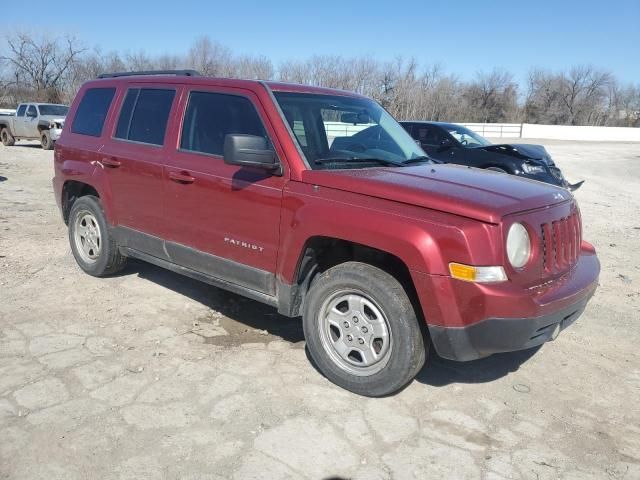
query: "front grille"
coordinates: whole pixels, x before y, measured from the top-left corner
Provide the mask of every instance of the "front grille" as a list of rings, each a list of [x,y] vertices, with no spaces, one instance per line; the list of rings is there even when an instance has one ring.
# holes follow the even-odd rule
[[[559,273],[567,270],[575,264],[580,253],[581,237],[581,222],[578,212],[571,215],[552,222],[541,225],[541,246],[544,270],[548,273]]]

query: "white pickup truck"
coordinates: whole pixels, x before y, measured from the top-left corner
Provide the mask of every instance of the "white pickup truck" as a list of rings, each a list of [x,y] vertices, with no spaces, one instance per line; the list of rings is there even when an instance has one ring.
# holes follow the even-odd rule
[[[64,105],[40,103],[23,103],[19,105],[14,115],[0,115],[0,139],[5,146],[13,146],[16,140],[29,139],[39,139],[43,149],[49,150],[53,148],[54,143],[60,136],[68,110],[68,107]]]

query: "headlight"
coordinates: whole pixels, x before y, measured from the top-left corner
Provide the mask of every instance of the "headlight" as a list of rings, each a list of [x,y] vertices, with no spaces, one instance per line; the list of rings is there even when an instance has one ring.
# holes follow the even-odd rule
[[[507,254],[509,261],[514,268],[521,268],[528,262],[531,252],[531,242],[526,228],[521,223],[514,223],[510,228],[508,233],[506,242]]]
[[[530,174],[544,173],[545,170],[543,166],[536,165],[525,163],[522,166],[525,173]]]

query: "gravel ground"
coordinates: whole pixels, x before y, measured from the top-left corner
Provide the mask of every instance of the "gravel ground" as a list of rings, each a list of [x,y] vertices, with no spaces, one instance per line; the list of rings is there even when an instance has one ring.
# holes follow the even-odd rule
[[[0,149],[0,478],[24,479],[129,478],[252,479],[256,478],[451,479],[640,479],[640,314],[640,144],[543,142],[571,181],[587,179],[576,195],[583,211],[585,238],[596,244],[602,264],[601,286],[582,317],[556,340],[535,351],[506,354],[464,364],[433,358],[407,390],[387,399],[365,399],[331,385],[311,365],[305,353],[301,322],[278,316],[273,309],[143,263],[132,262],[122,274],[105,280],[83,275],[71,256],[66,230],[55,205],[51,186],[52,154],[28,143]]]

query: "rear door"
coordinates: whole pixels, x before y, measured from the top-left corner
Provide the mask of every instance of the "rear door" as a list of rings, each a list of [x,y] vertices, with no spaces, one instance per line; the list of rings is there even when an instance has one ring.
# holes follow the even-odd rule
[[[119,243],[164,258],[161,239],[166,232],[163,214],[164,189],[163,184],[163,165],[167,152],[165,142],[168,120],[173,106],[179,95],[179,87],[140,83],[127,85],[119,94],[119,111],[112,133],[111,139],[107,141],[101,152],[101,163],[108,177],[112,195],[113,212],[118,229],[116,233]]]
[[[230,88],[194,87],[186,91],[179,111],[184,112],[180,128],[175,130],[173,144],[177,147],[167,160],[165,171],[166,196],[165,209],[165,222],[170,230],[166,245],[167,250],[174,261],[190,268],[263,293],[273,294],[275,290],[275,275],[279,236],[281,200],[287,172],[280,176],[262,170],[225,164],[223,160],[223,148],[225,136],[231,133],[258,135],[266,137],[281,159],[282,155],[273,130],[257,97],[249,90]]]

